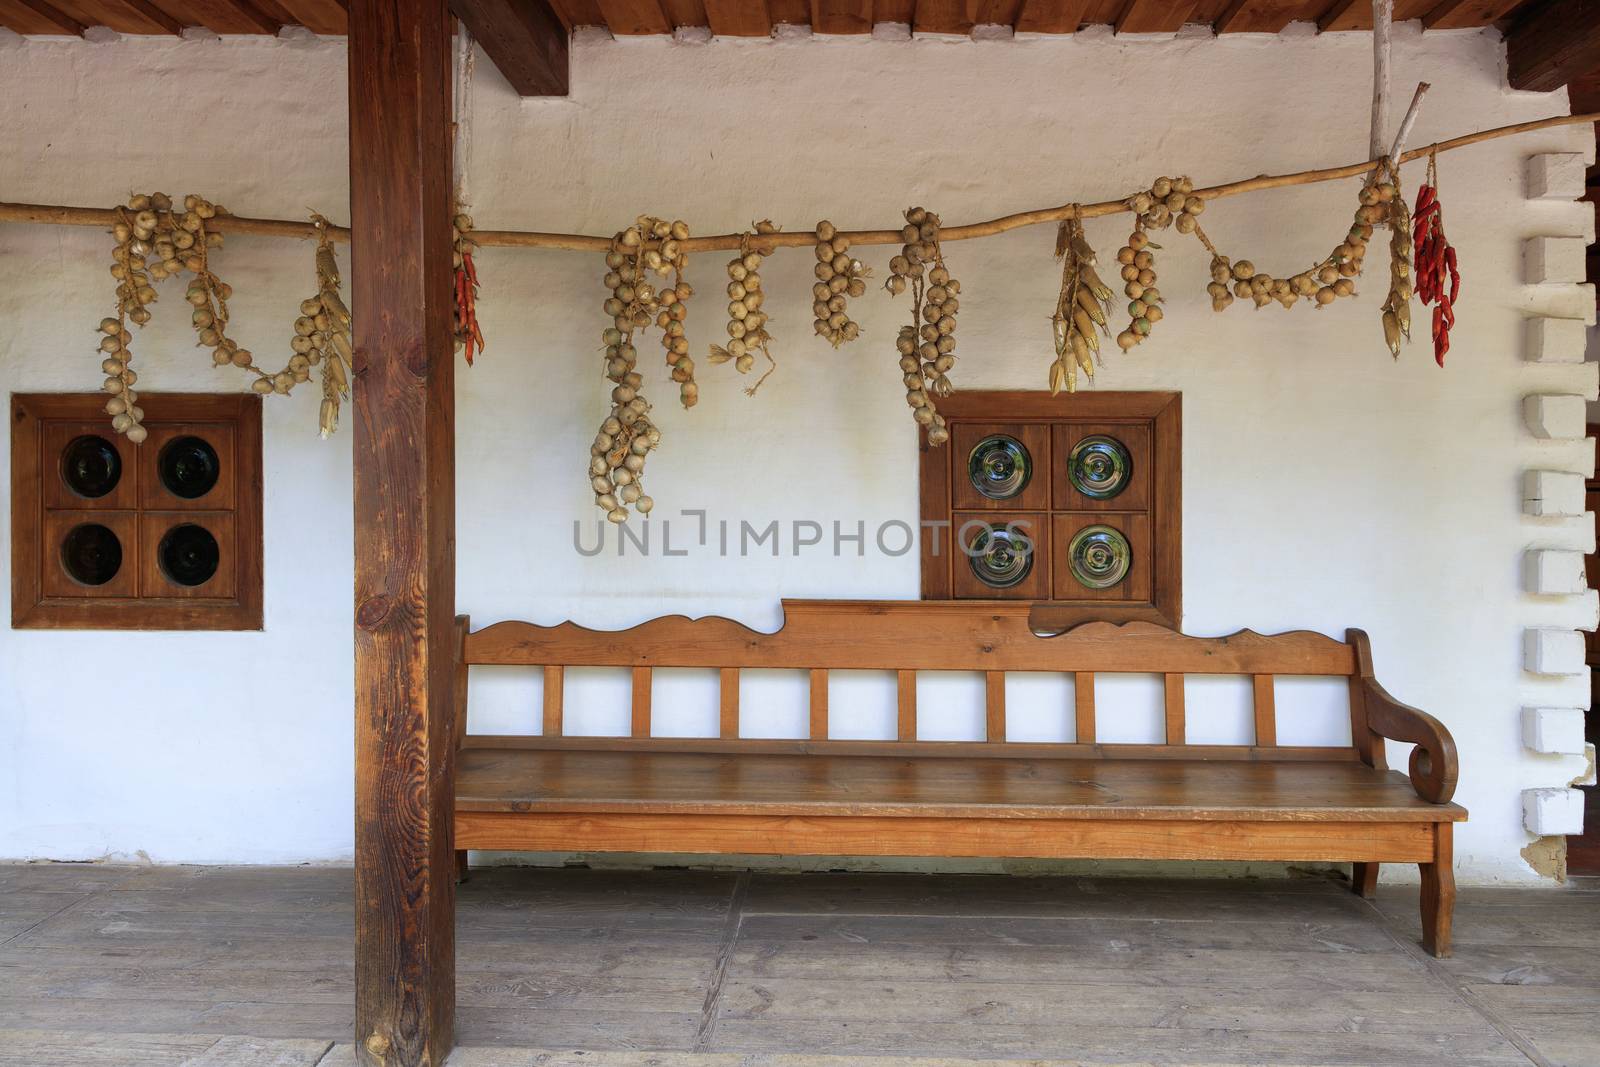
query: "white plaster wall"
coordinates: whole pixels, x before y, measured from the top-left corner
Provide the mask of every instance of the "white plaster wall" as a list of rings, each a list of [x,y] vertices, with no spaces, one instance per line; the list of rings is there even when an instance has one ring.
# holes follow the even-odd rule
[[[1520,164],[1532,152],[1587,151],[1580,127],[1480,145],[1441,159],[1442,188],[1467,278],[1447,371],[1419,343],[1393,362],[1380,343],[1381,272],[1366,280],[1362,298],[1325,309],[1209,311],[1205,253],[1174,233],[1159,266],[1169,314],[1136,355],[1108,357],[1098,388],[1183,390],[1187,631],[1368,628],[1387,687],[1449,723],[1462,751],[1461,801],[1473,812],[1456,845],[1464,879],[1527,880],[1519,791],[1549,776],[1519,745],[1518,707],[1579,700],[1581,681],[1538,684],[1519,667],[1523,625],[1576,625],[1576,609],[1520,593],[1520,471],[1539,454],[1571,461],[1573,446],[1531,442],[1520,429],[1520,400],[1548,371],[1521,361],[1521,317],[1545,299],[1519,283],[1522,239],[1578,231],[1581,207],[1523,200]],[[1291,33],[1281,37],[872,41],[579,42],[570,99],[518,100],[488,63],[479,64],[472,177],[474,212],[482,226],[609,233],[642,211],[687,219],[699,233],[736,230],[765,215],[798,229],[825,215],[844,227],[890,224],[913,201],[958,221],[1129,192],[1160,173],[1188,172],[1201,184],[1349,161],[1366,148],[1369,37]],[[701,405],[685,413],[655,384],[663,441],[647,477],[657,503],[656,555],[582,557],[573,550],[573,521],[593,522],[583,460],[608,388],[599,375],[599,262],[572,253],[487,249],[479,256],[488,351],[459,378],[459,603],[479,624],[510,617],[614,627],[666,612],[725,614],[767,629],[779,623],[778,597],[915,597],[916,558],[826,551],[722,559],[710,546],[663,558],[659,523],[690,507],[729,521],[914,522],[916,450],[891,342],[905,307],[876,292],[854,305],[866,339],[837,353],[810,334],[810,253],[780,253],[764,270],[782,366],[754,400],[731,369],[701,363]],[[266,403],[266,628],[255,634],[0,633],[0,856],[258,862],[341,859],[351,855],[350,437],[318,442],[312,394]],[[130,190],[198,191],[250,215],[347,217],[343,42],[270,40],[59,42],[0,41],[0,199],[104,206]],[[0,384],[7,390],[91,390],[99,381],[90,330],[109,303],[108,238],[90,229],[0,226]],[[1049,227],[946,248],[963,288],[957,387],[1041,388],[1056,273]],[[1433,83],[1414,142],[1565,112],[1566,98],[1505,89],[1502,48],[1491,32],[1418,33],[1398,32],[1394,84]],[[1320,258],[1348,226],[1353,182],[1217,201],[1205,226],[1224,250],[1281,274]],[[310,278],[309,249],[284,241],[232,237],[215,266],[235,287],[234,335],[261,355],[279,349]],[[135,345],[143,389],[244,388],[195,349],[169,295]],[[481,671],[473,686],[477,727],[527,730],[536,720],[536,683],[513,671]],[[804,707],[784,678],[760,678],[745,695],[752,732],[792,733]],[[693,350],[721,336],[722,253],[694,261]],[[698,679],[671,679],[656,698],[664,729],[692,733],[706,720],[707,691]],[[1304,716],[1281,729],[1309,741],[1338,733],[1341,711],[1309,687],[1294,687]],[[1217,740],[1240,735],[1239,692],[1222,683],[1197,699]],[[943,733],[971,730],[970,686],[936,685]],[[844,680],[863,700],[861,731],[881,729],[882,686],[868,678]],[[1095,220],[1088,234],[1107,257],[1126,233],[1121,220]],[[1124,682],[1131,736],[1150,695]],[[1047,683],[1029,683],[1035,705],[1061,698]],[[1013,728],[1048,737],[1056,726],[1037,718]],[[673,538],[684,545],[694,521],[678,517]],[[880,277],[888,251],[866,251]]]

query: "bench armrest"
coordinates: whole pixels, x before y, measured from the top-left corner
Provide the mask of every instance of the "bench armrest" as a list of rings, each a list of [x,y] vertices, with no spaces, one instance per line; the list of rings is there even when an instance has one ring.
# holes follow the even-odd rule
[[[1361,679],[1362,693],[1368,727],[1381,737],[1416,745],[1410,756],[1409,773],[1412,785],[1422,799],[1441,804],[1450,802],[1456,787],[1459,771],[1456,747],[1450,732],[1440,721],[1427,713],[1398,701],[1369,675]]]
[[[1355,722],[1365,721],[1368,739],[1357,738],[1357,747],[1364,752],[1374,745],[1376,749],[1366,761],[1380,768],[1384,766],[1381,739],[1385,738],[1414,744],[1409,766],[1410,781],[1419,796],[1429,802],[1443,804],[1451,800],[1457,784],[1459,770],[1456,746],[1448,729],[1433,716],[1397,700],[1375,680],[1370,638],[1361,629],[1349,629],[1346,636],[1356,658],[1351,701],[1359,699],[1362,706]]]

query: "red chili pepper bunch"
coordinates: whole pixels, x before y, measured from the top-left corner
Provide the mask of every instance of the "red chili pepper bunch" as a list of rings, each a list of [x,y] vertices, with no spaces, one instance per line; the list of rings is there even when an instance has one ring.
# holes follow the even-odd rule
[[[1435,169],[1430,159],[1428,181],[1420,187],[1413,216],[1414,261],[1417,293],[1424,305],[1434,304],[1432,331],[1436,361],[1442,368],[1449,348],[1449,332],[1455,321],[1453,306],[1459,295],[1460,283],[1456,249],[1448,243],[1444,230]]]
[[[470,217],[460,213],[454,220],[454,243],[455,247],[453,332],[458,346],[463,347],[467,364],[472,365],[475,352],[483,350],[486,346],[475,310],[478,282],[471,250],[476,243],[470,235],[472,224]]]

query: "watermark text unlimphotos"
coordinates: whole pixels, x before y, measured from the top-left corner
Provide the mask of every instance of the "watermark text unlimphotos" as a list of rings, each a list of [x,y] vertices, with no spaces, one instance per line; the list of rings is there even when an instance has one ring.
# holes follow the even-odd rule
[[[683,509],[676,518],[661,517],[616,524],[599,517],[591,523],[574,519],[572,545],[577,554],[586,558],[604,555],[678,557],[697,555],[732,557],[866,556],[870,553],[897,558],[918,551],[919,545],[936,557],[943,555],[951,544],[968,556],[984,554],[996,529],[1021,554],[1031,551],[1030,522],[1024,519],[1001,523],[971,518],[957,525],[948,520],[920,520],[916,525],[900,520],[743,519],[716,519],[705,509]]]

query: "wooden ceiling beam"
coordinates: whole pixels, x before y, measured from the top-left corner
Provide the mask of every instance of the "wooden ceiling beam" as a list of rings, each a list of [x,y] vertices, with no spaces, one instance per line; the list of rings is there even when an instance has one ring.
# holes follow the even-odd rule
[[[451,9],[467,28],[512,87],[521,97],[564,96],[569,92],[569,34],[546,0],[451,0]]]
[[[1507,37],[1508,76],[1511,87],[1518,90],[1553,91],[1600,68],[1600,0],[1544,0],[1515,21]]]
[[[1114,23],[1115,33],[1164,33],[1175,32],[1182,27],[1196,6],[1196,0],[1132,0]]]
[[[86,28],[83,24],[60,10],[45,0],[18,0],[22,5],[63,33],[76,36],[82,36]]]

